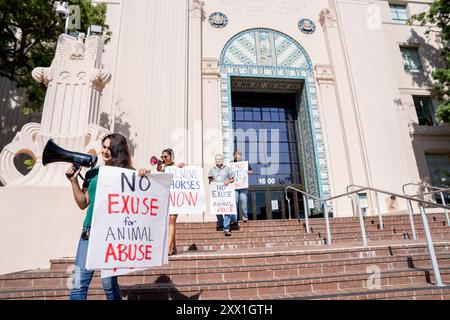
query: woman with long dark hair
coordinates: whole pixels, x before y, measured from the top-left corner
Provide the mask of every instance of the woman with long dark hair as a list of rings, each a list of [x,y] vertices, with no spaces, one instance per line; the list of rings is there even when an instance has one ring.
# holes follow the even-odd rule
[[[81,168],[74,172],[71,166],[66,172],[71,182],[74,198],[79,208],[83,210],[87,208],[86,216],[83,225],[82,233],[78,246],[75,264],[75,269],[70,298],[72,300],[86,300],[88,289],[94,273],[94,271],[85,269],[88,245],[97,185],[99,166],[87,171],[82,188],[80,188],[77,177],[80,172]],[[123,168],[132,169],[131,158],[126,138],[119,134],[109,134],[102,139],[102,158],[106,166],[114,166]],[[122,300],[122,295],[117,279],[117,275],[112,277],[102,278],[102,285],[108,300]]]
[[[177,254],[176,243],[176,222],[178,215],[169,212],[169,228],[168,251],[169,256]],[[161,161],[159,161],[157,167],[157,171],[164,172],[166,168],[171,166],[175,166],[174,157],[174,153],[172,149],[168,148],[163,150],[161,154]],[[141,169],[139,172],[140,175],[143,175],[151,171],[147,169]],[[177,165],[177,167],[182,168],[186,165],[182,162]]]
[[[177,253],[176,242],[176,221],[178,216],[177,214],[173,214],[169,212],[169,241],[168,245],[169,255],[174,255]],[[169,148],[162,151],[161,155],[162,163],[159,163],[158,167],[158,171],[164,172],[166,167],[175,166],[174,157],[174,153],[172,149]],[[180,163],[176,166],[180,168],[184,167],[185,163]]]

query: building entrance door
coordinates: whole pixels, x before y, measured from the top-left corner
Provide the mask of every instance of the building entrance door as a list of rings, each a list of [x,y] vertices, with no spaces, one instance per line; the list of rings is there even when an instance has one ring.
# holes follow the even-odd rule
[[[288,192],[291,208],[291,216],[289,216],[288,203],[285,198],[284,189],[288,184],[303,190],[303,184],[301,156],[301,147],[299,143],[298,116],[296,108],[298,96],[294,93],[281,93],[232,91],[232,107],[235,150],[240,150],[253,169],[253,175],[249,176],[249,185],[247,207],[249,219],[257,220],[298,218],[304,216],[302,196],[296,193]]]

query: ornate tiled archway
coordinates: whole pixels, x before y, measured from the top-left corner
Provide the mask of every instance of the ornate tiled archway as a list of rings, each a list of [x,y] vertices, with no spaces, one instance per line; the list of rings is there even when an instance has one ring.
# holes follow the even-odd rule
[[[317,90],[311,60],[302,46],[289,36],[275,30],[263,28],[257,28],[244,31],[234,36],[227,42],[222,51],[219,64],[220,72],[221,118],[222,142],[223,152],[227,160],[232,158],[233,140],[231,102],[231,77],[254,77],[266,78],[273,83],[282,83],[284,79],[303,81],[302,89],[298,93],[298,110],[300,127],[299,131],[301,138],[302,156],[306,190],[311,193],[323,197],[330,196],[330,187],[327,163],[318,103]]]

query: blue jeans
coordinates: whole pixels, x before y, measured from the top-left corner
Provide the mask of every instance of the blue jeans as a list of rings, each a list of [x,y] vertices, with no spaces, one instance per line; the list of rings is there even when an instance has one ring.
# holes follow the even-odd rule
[[[239,206],[242,210],[243,216],[243,220],[248,220],[248,210],[247,205],[248,193],[248,189],[237,189],[239,190],[235,190],[236,198],[236,202],[237,214],[239,211]]]
[[[75,269],[73,277],[71,294],[70,295],[70,300],[86,300],[89,286],[94,274],[94,271],[85,269],[89,240],[83,240],[80,236],[80,240],[78,246],[75,264]],[[106,298],[109,300],[122,300],[122,296],[119,285],[118,286],[117,276],[113,276],[115,277],[102,278],[102,285],[105,292]]]
[[[229,232],[230,228],[231,221],[237,222],[237,215],[232,215],[228,214],[226,215],[217,215],[218,223],[218,227],[223,227],[221,228],[225,231],[228,230]]]

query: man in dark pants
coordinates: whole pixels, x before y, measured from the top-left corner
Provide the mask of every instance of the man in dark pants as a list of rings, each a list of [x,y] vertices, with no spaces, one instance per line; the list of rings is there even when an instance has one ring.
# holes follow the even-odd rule
[[[222,183],[226,186],[234,181],[234,174],[230,167],[224,165],[224,157],[221,153],[215,156],[215,167],[211,168],[208,175],[209,183],[214,182],[218,183]],[[217,215],[218,221],[218,227],[222,227],[224,232],[225,236],[231,236],[230,227],[231,221],[237,222],[237,215],[232,215],[226,214],[225,216]]]
[[[247,188],[245,189],[239,189],[235,190],[236,198],[236,207],[238,212],[240,206],[241,210],[242,208],[243,217],[242,215],[242,220],[244,223],[248,221],[248,210],[247,206],[248,196],[248,190]],[[238,150],[237,149],[234,153],[234,162],[238,162],[241,161],[242,153]],[[253,174],[253,171],[249,163],[248,168],[248,174],[251,175]]]

